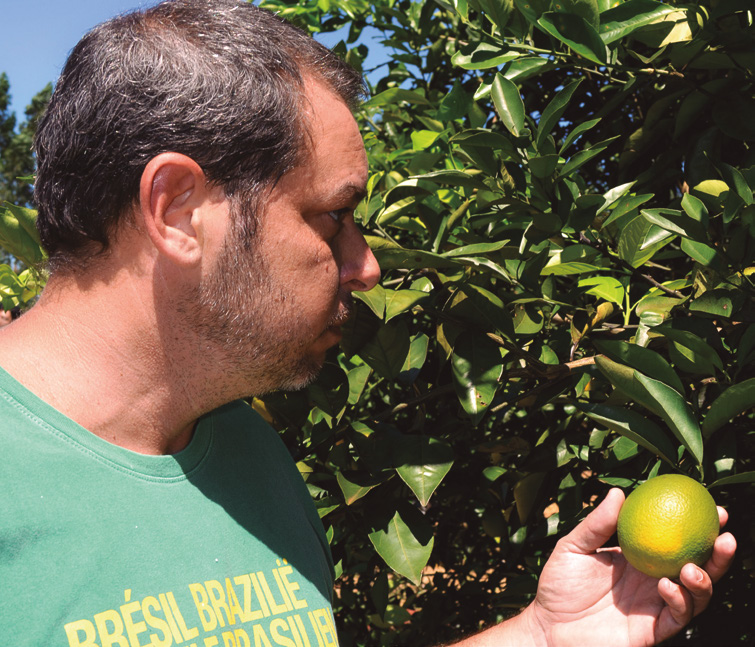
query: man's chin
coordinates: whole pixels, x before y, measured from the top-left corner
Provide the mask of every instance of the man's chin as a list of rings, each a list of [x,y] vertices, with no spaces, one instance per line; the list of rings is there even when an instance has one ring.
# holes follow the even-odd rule
[[[292,370],[281,382],[277,390],[285,391],[289,392],[302,390],[310,385],[316,380],[325,361],[325,351],[316,355],[303,358],[298,363],[296,370]]]

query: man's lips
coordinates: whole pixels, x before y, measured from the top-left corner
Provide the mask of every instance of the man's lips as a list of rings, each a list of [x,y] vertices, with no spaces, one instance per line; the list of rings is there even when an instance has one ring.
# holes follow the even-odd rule
[[[337,328],[340,335],[340,327],[347,322],[351,315],[353,310],[353,303],[351,295],[349,293],[340,301],[338,310],[327,323],[327,329]]]

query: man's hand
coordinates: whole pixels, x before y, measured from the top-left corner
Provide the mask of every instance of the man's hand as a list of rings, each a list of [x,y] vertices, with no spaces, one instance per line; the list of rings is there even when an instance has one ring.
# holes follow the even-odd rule
[[[645,647],[663,641],[679,631],[707,606],[712,594],[712,584],[726,572],[734,556],[736,542],[729,532],[717,537],[711,557],[702,570],[693,564],[685,565],[681,573],[681,586],[665,578],[659,580],[641,573],[628,564],[618,548],[600,548],[616,531],[618,515],[624,500],[623,491],[613,488],[601,504],[569,534],[559,541],[542,572],[535,601],[517,616],[455,645],[455,647],[553,646],[606,647]],[[720,523],[724,527],[728,517],[726,510],[718,507]]]
[[[522,621],[536,634],[535,644],[564,646],[575,645],[586,646],[641,647],[655,644],[675,634],[706,607],[712,594],[712,584],[726,572],[734,556],[736,541],[730,533],[724,533],[717,538],[711,558],[701,569],[692,564],[685,565],[681,573],[681,586],[666,578],[656,579],[639,572],[627,563],[619,548],[600,548],[616,531],[618,515],[624,500],[623,491],[613,488],[601,504],[568,535],[559,541],[541,575],[536,599],[517,620]],[[718,507],[721,526],[726,523],[728,516],[725,509]]]

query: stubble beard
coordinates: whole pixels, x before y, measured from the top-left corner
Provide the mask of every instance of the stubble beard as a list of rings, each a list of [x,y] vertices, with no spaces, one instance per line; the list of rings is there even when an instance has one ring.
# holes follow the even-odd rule
[[[250,244],[250,238],[234,224],[214,270],[197,288],[193,299],[194,329],[211,348],[219,349],[224,365],[228,367],[225,375],[231,382],[248,385],[244,396],[262,395],[276,390],[295,391],[306,387],[316,379],[325,358],[308,351],[314,339],[307,322],[301,319],[294,296],[273,278],[261,254],[256,253],[260,240]],[[333,296],[334,312],[325,328],[342,325],[349,317],[352,307],[352,296],[347,292]]]

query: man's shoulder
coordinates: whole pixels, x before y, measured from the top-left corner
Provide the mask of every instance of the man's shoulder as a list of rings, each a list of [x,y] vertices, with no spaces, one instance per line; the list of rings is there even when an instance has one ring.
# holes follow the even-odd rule
[[[277,434],[269,422],[264,419],[247,401],[239,399],[230,402],[208,413],[206,417],[212,420],[214,425],[250,425],[257,429],[266,433],[271,433],[277,437]]]
[[[244,400],[236,400],[220,407],[209,413],[205,418],[209,419],[213,429],[218,432],[217,437],[224,440],[224,444],[234,452],[242,452],[251,450],[257,455],[265,455],[275,461],[284,461],[293,465],[294,461],[279,434],[263,416]]]

